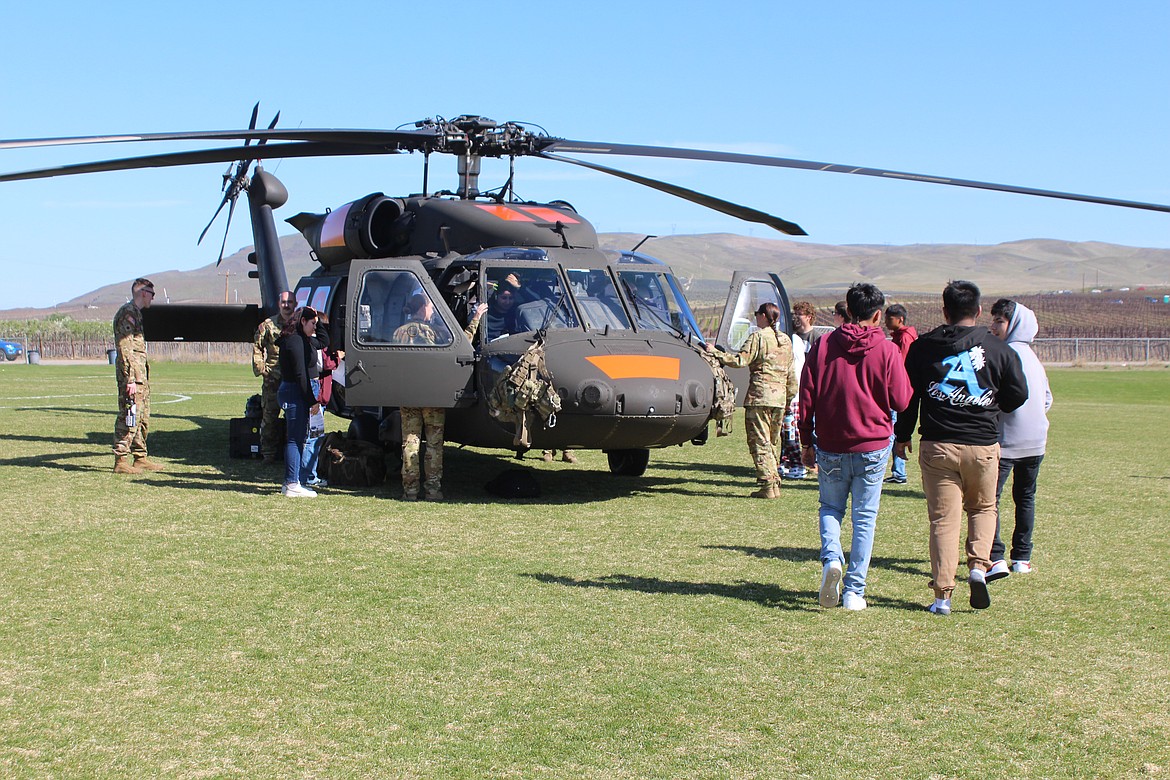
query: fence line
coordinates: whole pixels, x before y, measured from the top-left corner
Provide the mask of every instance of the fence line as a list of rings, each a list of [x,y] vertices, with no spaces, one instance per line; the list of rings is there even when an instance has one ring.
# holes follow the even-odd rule
[[[1032,345],[1042,363],[1072,365],[1129,363],[1144,364],[1170,363],[1170,338],[1086,338],[1037,339]],[[147,345],[151,359],[177,362],[250,363],[252,347],[246,343],[174,342],[152,342]],[[27,349],[37,351],[41,358],[82,360],[105,359],[113,346],[110,341],[103,339],[63,338],[51,339],[41,338],[28,340]]]

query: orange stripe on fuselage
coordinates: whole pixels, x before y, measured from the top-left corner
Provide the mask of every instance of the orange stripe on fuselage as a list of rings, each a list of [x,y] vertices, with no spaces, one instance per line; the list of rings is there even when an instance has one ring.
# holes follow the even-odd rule
[[[552,223],[559,222],[566,224],[578,224],[580,221],[572,217],[567,213],[550,208],[525,206],[523,210],[540,220]]]
[[[491,205],[477,204],[478,208],[503,220],[512,221],[532,222],[535,221],[531,216],[522,212],[504,205]]]
[[[680,371],[680,360],[676,358],[642,355],[605,355],[588,357],[585,359],[598,368],[610,379],[632,379],[637,378],[679,380]]]

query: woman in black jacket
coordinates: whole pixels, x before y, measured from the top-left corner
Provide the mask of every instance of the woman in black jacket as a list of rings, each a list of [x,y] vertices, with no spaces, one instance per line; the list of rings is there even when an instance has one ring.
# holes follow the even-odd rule
[[[286,423],[285,461],[286,472],[281,494],[290,497],[316,497],[316,492],[302,484],[302,465],[308,430],[308,419],[317,402],[311,382],[318,377],[317,351],[313,342],[318,318],[316,311],[309,307],[303,307],[286,324],[278,341],[280,366],[282,380],[278,390],[278,400],[285,413]]]

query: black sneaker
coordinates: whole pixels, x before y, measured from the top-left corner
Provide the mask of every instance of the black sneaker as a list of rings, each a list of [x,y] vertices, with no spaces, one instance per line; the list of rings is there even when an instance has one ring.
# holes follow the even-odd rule
[[[908,480],[904,477],[900,477],[895,475],[892,475],[884,480],[884,483],[889,484],[906,484]]]
[[[990,605],[990,597],[987,586],[985,573],[979,569],[973,569],[969,571],[970,606],[975,609],[987,609]]]

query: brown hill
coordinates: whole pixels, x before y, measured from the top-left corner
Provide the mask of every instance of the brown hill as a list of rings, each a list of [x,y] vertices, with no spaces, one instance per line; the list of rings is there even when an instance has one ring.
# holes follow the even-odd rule
[[[854,281],[872,281],[889,293],[938,292],[948,279],[968,277],[989,292],[1018,294],[1043,291],[1170,285],[1170,249],[1135,248],[1095,242],[1076,243],[1054,240],[1032,239],[991,246],[959,245],[827,245],[726,234],[667,236],[648,241],[638,250],[666,261],[686,285],[694,305],[722,302],[733,270],[749,270],[779,273],[790,293],[832,298]],[[256,282],[247,278],[249,246],[224,259],[218,269],[214,263],[191,271],[150,271],[146,273],[171,302],[224,302],[259,302]],[[0,310],[0,319],[39,318],[51,313],[67,313],[77,319],[106,319],[126,300],[130,277],[47,309]],[[317,267],[302,236],[295,234],[280,238],[290,283]],[[603,247],[629,250],[643,238],[633,234],[602,234]]]

